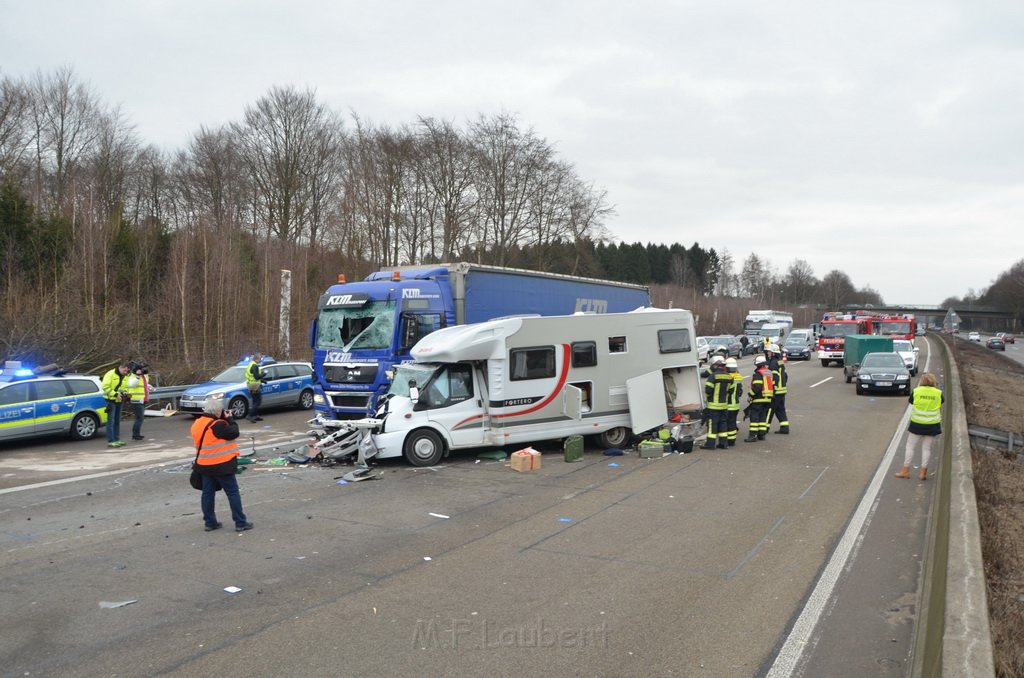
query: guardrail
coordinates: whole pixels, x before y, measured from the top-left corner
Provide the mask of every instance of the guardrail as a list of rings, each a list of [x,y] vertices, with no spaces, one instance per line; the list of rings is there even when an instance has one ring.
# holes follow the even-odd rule
[[[177,409],[178,400],[185,391],[197,385],[195,384],[187,385],[150,388],[149,395],[151,401],[170,400],[173,404]]]

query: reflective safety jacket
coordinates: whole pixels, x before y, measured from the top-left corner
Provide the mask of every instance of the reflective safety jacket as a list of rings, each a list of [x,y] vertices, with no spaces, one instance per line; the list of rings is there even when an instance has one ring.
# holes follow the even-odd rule
[[[743,393],[743,376],[737,371],[731,371],[727,373],[732,377],[733,381],[729,391],[727,410],[734,410],[739,411],[741,400]]]
[[[118,393],[123,390],[127,390],[124,384],[128,375],[122,375],[116,367],[106,373],[102,379],[101,386],[105,399],[109,401],[119,401]]]
[[[773,379],[771,371],[765,366],[756,370],[751,378],[749,397],[752,403],[770,403],[774,393],[774,388]]]
[[[133,373],[126,376],[125,381],[125,389],[130,394],[132,403],[144,403],[148,401],[148,378],[146,374],[138,375]]]
[[[774,357],[767,362],[773,376],[774,386],[774,394],[779,395],[785,394],[788,389],[788,375],[786,371],[785,362],[778,358]]]
[[[918,386],[913,391],[910,401],[913,405],[910,421],[911,425],[911,432],[914,432],[915,425],[928,427],[937,426],[941,421],[941,410],[943,393],[940,389],[930,386]]]
[[[237,459],[240,450],[234,441],[239,435],[238,424],[232,420],[215,418],[205,414],[196,418],[192,425],[191,430],[194,446],[198,452],[194,467],[197,472],[208,475],[229,475],[237,472]]]
[[[257,390],[262,383],[262,372],[260,366],[256,361],[252,361],[249,365],[245,373],[247,386],[249,387],[250,391]]]
[[[708,409],[713,410],[726,410],[729,402],[729,390],[734,386],[734,380],[728,372],[724,371],[715,370],[711,372],[705,385],[705,401]]]

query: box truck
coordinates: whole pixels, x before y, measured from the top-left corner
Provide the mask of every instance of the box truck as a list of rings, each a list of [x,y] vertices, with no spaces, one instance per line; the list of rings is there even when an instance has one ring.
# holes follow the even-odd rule
[[[318,415],[331,418],[363,418],[374,411],[377,398],[387,391],[394,365],[409,358],[409,351],[419,339],[439,329],[513,315],[565,315],[577,312],[603,313],[624,312],[650,305],[649,289],[644,286],[526,270],[464,263],[388,268],[369,275],[364,281],[345,283],[343,275],[319,297],[317,317],[311,321],[310,336],[315,380],[314,405]]]

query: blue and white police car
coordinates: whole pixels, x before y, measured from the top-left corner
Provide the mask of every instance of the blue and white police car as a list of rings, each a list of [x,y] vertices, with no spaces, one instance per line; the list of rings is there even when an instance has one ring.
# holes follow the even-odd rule
[[[30,368],[17,361],[6,361],[0,372],[0,441],[56,434],[65,434],[76,440],[91,439],[106,422],[106,405],[99,378],[85,375],[67,374],[53,365],[37,369]]]
[[[265,378],[261,390],[262,400],[261,409],[280,406],[293,406],[310,410],[313,406],[313,371],[310,363],[295,361],[278,362],[265,356],[260,364]],[[180,398],[179,411],[196,414],[202,413],[204,401],[210,397],[224,399],[236,420],[247,417],[253,401],[246,385],[245,373],[251,361],[251,357],[247,357],[214,377],[211,381],[187,389]]]

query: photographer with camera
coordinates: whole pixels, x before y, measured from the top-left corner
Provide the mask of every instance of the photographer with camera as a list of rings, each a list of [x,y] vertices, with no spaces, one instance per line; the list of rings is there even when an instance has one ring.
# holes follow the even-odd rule
[[[141,432],[143,422],[145,415],[145,406],[148,402],[149,387],[148,378],[148,366],[140,362],[131,362],[130,367],[131,373],[127,380],[127,390],[130,396],[130,403],[133,411],[134,421],[132,432],[132,440],[141,442],[144,438]]]
[[[130,371],[130,364],[126,360],[106,373],[102,379],[101,385],[106,404],[107,421],[106,428],[108,447],[122,447],[125,443],[120,440],[120,424],[123,403],[130,402],[131,397],[127,389],[126,379]]]

